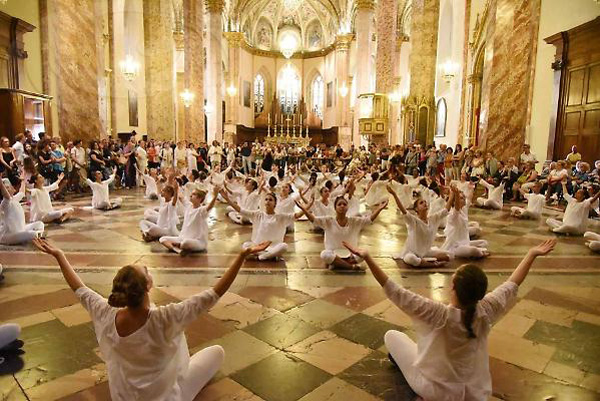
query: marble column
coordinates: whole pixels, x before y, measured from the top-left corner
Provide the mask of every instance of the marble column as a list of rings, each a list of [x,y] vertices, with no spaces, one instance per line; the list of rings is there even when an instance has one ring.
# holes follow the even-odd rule
[[[143,6],[144,18],[145,73],[147,118],[147,129],[149,137],[162,140],[174,140],[176,127],[175,101],[176,103],[174,60],[173,25],[172,0],[144,0]]]
[[[204,64],[202,56],[204,52],[203,41],[204,9],[202,0],[184,0],[183,8],[184,12],[184,78],[185,87],[195,94],[195,99],[191,106],[185,108],[184,115],[184,130],[186,139],[196,144],[204,140],[205,127],[204,116]]]
[[[391,94],[395,89],[395,74],[394,68],[396,65],[397,42],[396,38],[397,34],[397,0],[378,0],[376,14],[377,18],[377,42],[376,65],[376,93]]]
[[[351,82],[348,76],[349,64],[349,46],[354,37],[353,33],[337,35],[335,44],[336,58],[336,72],[338,79],[337,83],[338,87],[336,91],[338,110],[339,115],[337,120],[339,125],[338,137],[338,141],[345,150],[349,149],[352,142],[352,133],[349,124],[349,106]],[[348,92],[343,97],[340,88],[346,87]]]
[[[239,83],[240,71],[240,59],[241,45],[244,39],[244,34],[241,32],[225,32],[224,34],[228,44],[228,59],[229,71],[226,83],[227,87],[235,88],[235,93],[227,93],[226,100],[226,114],[223,140],[227,142],[235,142],[237,131],[239,101],[241,92]]]
[[[42,27],[42,40],[44,44],[46,60],[43,73],[45,85],[54,98],[53,103],[57,113],[57,124],[58,132],[53,131],[52,135],[61,137],[64,142],[78,138],[87,141],[99,138],[102,131],[100,115],[98,83],[98,55],[96,45],[96,19],[102,17],[95,15],[94,0],[80,0],[80,7],[73,8],[70,0],[40,0],[40,16]]]
[[[223,78],[222,63],[222,39],[223,35],[222,26],[222,13],[224,8],[224,4],[223,0],[206,0],[207,14],[208,21],[207,28],[208,37],[207,50],[207,67],[208,71],[207,94],[207,103],[208,109],[207,118],[208,122],[207,139],[209,143],[215,140],[222,141],[223,136],[222,105],[223,96],[222,95]]]
[[[531,104],[531,87],[533,83],[532,69],[535,65],[535,60],[540,10],[540,0],[527,1],[517,0],[496,0],[495,4],[492,33],[487,35],[494,46],[491,61],[486,52],[486,64],[484,68],[484,81],[482,99],[485,95],[486,102],[482,102],[482,123],[480,127],[480,146],[492,152],[499,159],[505,159],[511,156],[518,156],[524,144],[529,115],[528,110]]]
[[[437,58],[437,44],[439,17],[439,0],[412,0],[412,12],[410,40],[412,46],[409,60],[410,68],[410,97],[416,100],[417,104],[426,103],[431,106],[435,106],[435,89]],[[433,140],[435,115],[433,107],[430,113],[426,131],[417,129],[416,134],[422,144],[430,144]],[[419,126],[423,126],[420,122]]]
[[[371,42],[373,30],[374,0],[356,0],[356,7],[357,9],[355,19],[356,43],[356,68],[355,72],[356,92],[357,97],[361,94],[374,92],[371,82],[373,71],[371,57],[372,51]],[[354,123],[352,141],[354,145],[358,146],[367,142],[360,135],[359,129],[360,103],[358,99],[355,99],[354,114]]]

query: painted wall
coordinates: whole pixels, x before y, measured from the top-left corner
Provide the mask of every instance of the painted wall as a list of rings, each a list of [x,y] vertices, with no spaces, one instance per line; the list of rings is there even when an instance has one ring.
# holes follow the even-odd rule
[[[551,116],[557,111],[552,109],[553,83],[553,71],[550,64],[554,61],[555,47],[545,43],[543,39],[556,33],[570,29],[600,16],[600,4],[589,0],[543,0],[541,4],[541,15],[539,31],[532,108],[531,120],[526,140],[530,143],[532,152],[537,155],[539,160],[546,160]],[[563,157],[567,155],[557,155]]]
[[[28,0],[24,1],[9,1],[3,5],[0,2],[0,11],[25,21],[35,26],[37,28],[32,32],[24,34],[24,47],[28,54],[28,58],[24,60],[25,77],[22,83],[22,89],[38,93],[43,93],[42,74],[41,37],[40,29],[39,0]]]

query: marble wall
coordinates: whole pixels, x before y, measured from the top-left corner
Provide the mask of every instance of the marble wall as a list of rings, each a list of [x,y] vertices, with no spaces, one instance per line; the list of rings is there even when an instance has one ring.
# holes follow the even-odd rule
[[[184,25],[185,29],[184,38],[184,52],[185,56],[184,77],[185,87],[195,94],[195,99],[193,103],[190,107],[185,108],[184,125],[185,138],[189,141],[196,143],[204,140],[205,123],[204,120],[204,64],[202,55],[204,51],[203,42],[203,35],[204,13],[202,0],[184,0]]]
[[[397,0],[379,0],[377,4],[376,16],[377,24],[377,42],[376,65],[376,92],[387,94],[392,93],[395,89],[395,67],[397,63],[396,54],[397,43],[396,39],[397,13],[392,10],[397,10],[398,3]]]
[[[175,86],[174,57],[172,5],[170,0],[145,0],[143,4],[144,18],[144,35],[147,123],[148,136],[157,139],[173,139],[175,131],[175,103],[176,99]]]
[[[498,0],[492,2],[486,45],[486,55],[482,93],[482,123],[480,127],[479,143],[481,147],[492,151],[498,158],[505,159],[510,156],[518,156],[525,140],[526,127],[528,123],[528,111],[531,101],[532,69],[535,64],[535,56],[539,18],[540,0],[525,1],[521,0]]]
[[[435,0],[414,0],[412,5],[411,35],[410,39],[412,46],[410,57],[410,95],[420,98],[424,97],[430,99],[434,96],[436,73],[437,46],[439,11],[439,1]]]
[[[73,0],[41,0],[40,9],[40,17],[43,27],[43,55],[48,59],[44,64],[44,79],[51,95],[55,96],[54,103],[58,119],[58,132],[54,131],[53,135],[58,135],[65,141],[80,138],[86,140],[97,139],[102,131],[99,111],[98,68],[96,41],[96,20],[94,0],[77,0],[75,6]]]

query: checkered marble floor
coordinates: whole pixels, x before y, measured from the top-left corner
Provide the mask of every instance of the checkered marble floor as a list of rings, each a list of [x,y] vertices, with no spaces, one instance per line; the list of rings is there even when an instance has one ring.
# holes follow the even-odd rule
[[[188,327],[186,333],[191,353],[216,343],[226,348],[224,367],[195,400],[282,400],[413,400],[415,396],[398,370],[390,364],[382,338],[389,329],[400,330],[415,338],[410,319],[391,304],[370,274],[335,274],[325,269],[319,258],[323,238],[310,231],[308,222],[296,223],[296,231],[286,237],[291,249],[281,262],[248,261],[232,288],[213,309]],[[519,303],[495,326],[489,339],[490,359],[495,400],[599,400],[600,392],[600,257],[591,253],[581,238],[561,237],[553,256],[537,261],[529,278],[519,291]],[[0,285],[0,322],[18,322],[23,327],[24,353],[8,359],[0,368],[0,400],[110,400],[105,368],[100,358],[90,319],[63,281],[52,260],[27,246],[19,247],[0,247],[0,261],[5,267],[6,280]],[[115,269],[129,263],[144,263],[153,273],[156,287],[150,296],[158,305],[182,300],[214,283],[244,241],[250,238],[250,228],[236,226],[226,221],[222,204],[211,213],[209,250],[205,254],[183,257],[169,254],[158,245],[143,243],[137,225],[144,208],[154,204],[142,198],[141,192],[123,191],[124,207],[107,213],[78,211],[72,221],[60,226],[49,226],[47,237],[63,248],[88,285],[107,297]],[[447,302],[451,272],[462,260],[440,269],[415,270],[389,257],[403,245],[407,233],[395,207],[389,206],[378,221],[363,232],[361,244],[369,248],[393,279],[421,294]],[[528,247],[551,235],[541,222],[517,221],[509,217],[506,209],[496,212],[471,209],[471,218],[480,222],[493,256],[479,263],[489,274],[491,289],[505,280]],[[76,207],[89,204],[89,196],[67,201]],[[560,214],[548,208],[547,216]]]

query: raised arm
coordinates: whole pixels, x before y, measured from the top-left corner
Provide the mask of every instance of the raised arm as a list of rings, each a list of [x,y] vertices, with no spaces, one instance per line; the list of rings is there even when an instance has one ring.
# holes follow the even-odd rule
[[[389,202],[387,199],[386,201],[382,202],[378,208],[373,211],[370,218],[372,222],[376,220],[376,219],[383,210],[384,209],[386,208]]]
[[[486,189],[490,190],[494,189],[494,186],[485,181],[486,180],[480,179],[479,182],[479,184],[485,187]]]
[[[388,276],[379,266],[373,259],[369,253],[365,250],[359,249],[354,247],[347,242],[343,240],[342,244],[353,254],[362,258],[367,264],[373,275],[378,282],[382,287],[386,284],[388,280]]]
[[[174,187],[174,194],[172,198],[172,205],[175,206],[176,206],[178,200],[179,194],[179,185],[177,179],[176,181],[175,179],[173,189]]]
[[[551,239],[543,242],[537,246],[530,249],[526,255],[514,271],[508,280],[513,282],[519,285],[524,281],[533,263],[538,256],[542,256],[547,254],[551,252],[554,248],[556,244],[556,239]]]
[[[213,190],[213,196],[206,208],[209,212],[214,206],[216,202],[219,192],[219,188],[215,186]]]
[[[454,186],[450,186],[451,191],[447,201],[446,204],[446,210],[449,211],[450,211],[453,206],[454,206],[456,197],[456,192],[459,190]]]
[[[47,240],[35,239],[32,242],[39,250],[54,257],[57,261],[60,267],[62,273],[67,283],[74,292],[81,287],[86,286],[74,270],[67,259],[62,250],[52,245]]]
[[[296,205],[302,210],[309,220],[309,221],[314,222],[315,217],[306,206],[302,205],[302,203],[297,201],[296,200]],[[314,200],[313,201],[314,203]]]
[[[406,209],[403,205],[397,194],[389,184],[387,187],[388,192],[394,197],[394,198],[398,208],[403,214],[407,214],[407,210]]]
[[[12,197],[7,188],[5,186],[2,177],[0,177],[0,192],[2,196],[3,200],[4,198],[9,200],[13,198]]]
[[[228,204],[235,210],[239,213],[241,213],[241,209],[237,202],[233,201],[229,198],[229,196],[226,191],[221,191],[221,194]]]
[[[237,256],[225,273],[213,288],[216,293],[220,296],[224,295],[230,287],[236,277],[246,258],[248,255],[255,254],[264,250],[270,245],[269,241],[260,244],[254,247],[249,248],[242,250]]]

